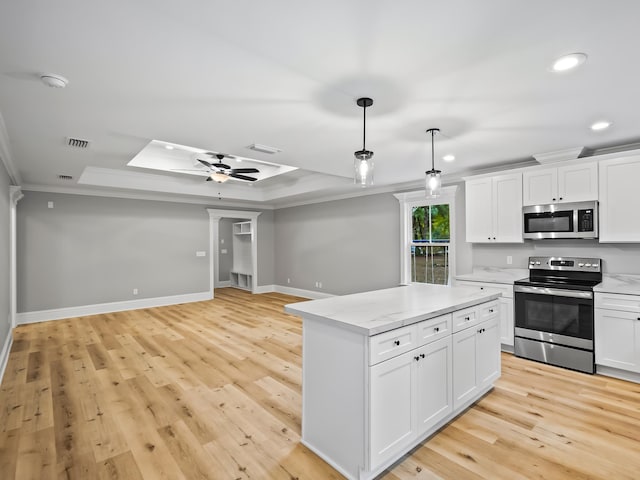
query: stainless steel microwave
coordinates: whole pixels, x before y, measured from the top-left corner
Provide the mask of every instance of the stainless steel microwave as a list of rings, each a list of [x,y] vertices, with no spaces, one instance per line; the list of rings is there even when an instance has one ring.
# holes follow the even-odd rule
[[[598,201],[593,201],[584,202],[566,203],[531,206],[523,206],[523,237],[527,239],[598,238]]]

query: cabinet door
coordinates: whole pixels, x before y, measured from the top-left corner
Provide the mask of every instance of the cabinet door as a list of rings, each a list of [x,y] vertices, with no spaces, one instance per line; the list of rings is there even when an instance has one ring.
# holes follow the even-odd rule
[[[493,195],[492,195],[494,218],[493,219],[493,234],[492,239],[498,242],[509,243],[523,243],[523,237],[522,190],[522,174],[516,174],[502,175],[493,178]]]
[[[453,407],[452,398],[452,347],[451,336],[431,343],[417,351],[419,358],[417,362],[417,385],[418,389],[417,400],[417,417],[418,421],[417,434],[422,435],[451,412]]]
[[[370,367],[370,469],[373,469],[391,456],[400,451],[416,438],[415,421],[416,370],[418,362],[414,359],[416,351],[412,351]]]
[[[486,321],[475,328],[476,334],[476,363],[477,383],[479,390],[490,384],[500,376],[501,367],[500,362],[500,330],[499,317],[496,316],[494,319]]]
[[[465,196],[466,236],[467,242],[481,243],[492,242],[493,232],[493,211],[492,194],[493,186],[491,177],[487,177],[474,180],[470,180],[465,183]]]
[[[476,330],[481,327],[475,326],[458,332],[453,335],[453,406],[454,410],[465,403],[474,396],[477,390],[476,376]]]
[[[595,360],[597,364],[640,373],[640,314],[636,312],[619,311],[595,308],[595,337],[594,341],[595,347]]]
[[[592,200],[598,200],[598,166],[596,162],[585,164],[564,166],[558,168],[558,201],[563,202],[574,202]]]
[[[538,168],[523,173],[523,205],[534,205],[547,204],[556,202],[558,197],[557,192],[557,168],[539,169]]]
[[[500,343],[503,345],[514,346],[514,307],[513,298],[508,298],[502,297],[499,299],[500,305]]]
[[[599,242],[640,242],[640,222],[637,217],[640,210],[640,197],[637,193],[637,184],[640,177],[640,155],[601,161],[599,165],[599,191],[600,195],[599,220]]]

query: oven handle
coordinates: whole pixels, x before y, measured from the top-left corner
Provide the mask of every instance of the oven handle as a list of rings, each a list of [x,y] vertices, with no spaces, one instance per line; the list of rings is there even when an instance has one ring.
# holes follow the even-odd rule
[[[544,287],[528,286],[514,285],[514,292],[519,293],[527,293],[534,294],[551,295],[565,297],[585,299],[593,299],[593,292],[589,291],[569,290],[560,289]]]

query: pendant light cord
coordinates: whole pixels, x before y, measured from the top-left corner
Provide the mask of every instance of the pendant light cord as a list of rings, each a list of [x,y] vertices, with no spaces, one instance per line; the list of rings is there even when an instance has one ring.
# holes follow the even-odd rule
[[[365,151],[366,149],[366,110],[367,106],[365,102],[363,109],[363,149],[361,150]]]
[[[435,130],[433,130],[431,131],[432,137],[432,170],[435,170],[434,163],[434,140]]]

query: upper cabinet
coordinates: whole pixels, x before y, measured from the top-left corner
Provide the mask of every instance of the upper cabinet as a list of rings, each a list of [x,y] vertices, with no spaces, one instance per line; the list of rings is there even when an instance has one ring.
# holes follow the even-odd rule
[[[638,179],[640,179],[640,155],[629,156],[600,161],[600,177],[599,238],[600,242],[640,242],[640,219],[638,215],[640,208],[640,195],[638,195]]]
[[[522,243],[522,173],[515,173],[489,177],[485,177],[470,179],[465,182],[466,212],[466,238],[468,242],[481,243]]]
[[[523,172],[523,205],[537,205],[554,203],[575,202],[598,199],[598,163],[593,161],[588,163],[582,163],[549,168],[536,168]]]

